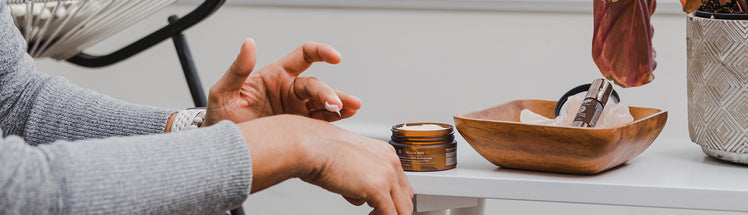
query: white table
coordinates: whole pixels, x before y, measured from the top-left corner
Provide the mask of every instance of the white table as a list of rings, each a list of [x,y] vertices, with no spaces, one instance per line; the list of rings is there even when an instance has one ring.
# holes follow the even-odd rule
[[[450,214],[482,214],[484,199],[502,199],[634,206],[748,212],[748,166],[728,163],[709,158],[702,152],[699,146],[686,139],[659,138],[643,153],[626,164],[597,175],[587,176],[560,174],[498,168],[478,155],[461,137],[458,141],[458,163],[455,169],[437,172],[406,172],[415,193],[414,206],[415,214],[445,214],[447,209],[452,209]]]

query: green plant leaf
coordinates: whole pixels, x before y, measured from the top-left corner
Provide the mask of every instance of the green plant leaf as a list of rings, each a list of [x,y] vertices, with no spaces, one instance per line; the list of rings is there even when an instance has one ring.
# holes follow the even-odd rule
[[[655,53],[652,44],[654,29],[650,23],[650,19],[656,8],[656,0],[619,0],[612,2],[601,0],[593,0],[594,12],[594,31],[592,49],[593,58],[601,73],[608,79],[623,87],[635,87],[650,83],[654,78],[652,72],[656,66]]]

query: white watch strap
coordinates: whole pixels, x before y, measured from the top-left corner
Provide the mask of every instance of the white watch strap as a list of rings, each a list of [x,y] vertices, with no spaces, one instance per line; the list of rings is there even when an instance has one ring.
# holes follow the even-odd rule
[[[175,132],[187,130],[197,128],[201,126],[204,120],[206,111],[203,107],[198,109],[189,109],[183,110],[178,112],[172,123],[170,132]]]

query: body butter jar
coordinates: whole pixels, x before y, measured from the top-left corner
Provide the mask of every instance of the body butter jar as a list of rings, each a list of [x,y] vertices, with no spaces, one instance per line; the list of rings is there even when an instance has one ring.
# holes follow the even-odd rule
[[[436,171],[452,169],[456,167],[456,141],[454,137],[454,130],[452,125],[439,123],[407,123],[393,126],[391,139],[389,142],[395,149],[399,157],[402,166],[405,171],[415,171],[419,172],[432,171]]]

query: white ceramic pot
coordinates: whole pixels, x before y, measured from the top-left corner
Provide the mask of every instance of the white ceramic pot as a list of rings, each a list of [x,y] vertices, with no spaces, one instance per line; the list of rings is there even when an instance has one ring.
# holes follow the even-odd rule
[[[690,14],[687,19],[687,55],[688,67],[687,71],[689,132],[692,141],[700,145],[705,153],[716,158],[729,161],[748,164],[748,20],[735,20],[704,18]]]

